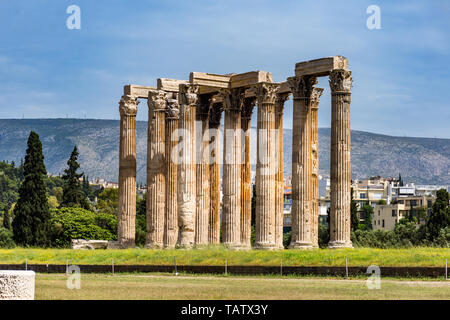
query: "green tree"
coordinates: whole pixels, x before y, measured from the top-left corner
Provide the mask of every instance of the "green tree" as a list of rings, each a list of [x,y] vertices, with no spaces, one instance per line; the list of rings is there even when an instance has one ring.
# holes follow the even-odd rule
[[[360,221],[358,210],[357,203],[354,199],[353,190],[353,188],[351,188],[351,230],[354,231],[358,230]]]
[[[79,153],[76,146],[75,146],[67,163],[68,168],[64,170],[64,175],[61,177],[64,181],[62,202],[61,203],[61,207],[80,207],[88,210],[90,206],[89,205],[83,191],[79,180],[83,174],[78,174],[77,172],[80,166],[78,162],[77,163]]]
[[[445,189],[441,189],[437,191],[437,197],[432,207],[431,213],[427,221],[426,226],[429,240],[434,241],[439,235],[441,230],[445,228],[450,226],[450,218],[449,197],[449,193]]]
[[[135,234],[136,244],[142,246],[144,246],[146,241],[146,228],[147,230],[146,221],[146,204],[147,196],[147,192],[141,200],[137,195],[136,216],[136,230]]]
[[[363,212],[364,218],[365,229],[368,230],[372,230],[372,224],[373,214],[374,210],[372,206],[368,204],[366,204],[362,207],[361,211]]]
[[[14,238],[15,242],[19,245],[28,246],[40,246],[45,247],[49,246],[51,242],[50,235],[50,214],[48,205],[46,188],[44,180],[47,174],[44,162],[44,157],[42,153],[42,144],[38,136],[35,132],[31,131],[28,139],[24,167],[24,180],[19,189],[19,198],[14,209],[14,219],[12,223]]]
[[[107,188],[102,191],[98,196],[98,200],[97,202],[96,209],[101,212],[108,213],[117,216],[118,212],[118,189],[111,188]]]

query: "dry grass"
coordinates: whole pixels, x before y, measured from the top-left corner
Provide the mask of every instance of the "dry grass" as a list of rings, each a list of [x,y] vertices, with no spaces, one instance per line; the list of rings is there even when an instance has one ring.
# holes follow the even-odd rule
[[[381,280],[381,290],[369,290],[366,285],[366,280],[343,280],[320,278],[311,279],[251,277],[176,276],[167,275],[102,275],[94,274],[82,275],[80,290],[70,290],[66,288],[67,275],[56,275],[38,274],[36,281],[36,299],[67,300],[96,299],[100,300],[109,299],[125,300],[145,299],[158,300],[177,299],[194,300],[201,299],[228,300],[251,299],[373,299],[450,299],[450,281],[409,281]]]

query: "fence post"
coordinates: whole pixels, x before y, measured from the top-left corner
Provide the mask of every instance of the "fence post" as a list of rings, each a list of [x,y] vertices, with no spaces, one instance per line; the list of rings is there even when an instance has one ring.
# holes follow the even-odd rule
[[[445,261],[445,279],[448,280],[448,269],[447,258]]]
[[[176,277],[178,274],[177,269],[176,256],[174,256],[174,261],[175,275]]]
[[[28,270],[27,258],[25,261],[25,270]]]
[[[227,259],[225,259],[225,275],[227,275]]]
[[[112,259],[112,275],[116,274],[115,273],[114,266],[114,259]]]
[[[348,279],[349,276],[348,271],[348,260],[346,257],[346,278]]]
[[[280,271],[281,276],[283,276],[283,261],[281,258]]]

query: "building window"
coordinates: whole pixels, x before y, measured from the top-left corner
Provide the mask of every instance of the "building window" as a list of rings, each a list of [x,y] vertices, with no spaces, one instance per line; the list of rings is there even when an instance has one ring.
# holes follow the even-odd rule
[[[393,217],[397,216],[396,210],[392,210],[392,217]]]
[[[366,198],[366,194],[364,193],[360,193],[360,197],[361,199],[365,199]]]
[[[380,217],[380,210],[378,210],[378,214]]]
[[[382,226],[384,229],[385,225],[385,220],[383,218],[382,222]]]
[[[417,206],[417,201],[415,200],[411,200],[410,202],[410,206]]]

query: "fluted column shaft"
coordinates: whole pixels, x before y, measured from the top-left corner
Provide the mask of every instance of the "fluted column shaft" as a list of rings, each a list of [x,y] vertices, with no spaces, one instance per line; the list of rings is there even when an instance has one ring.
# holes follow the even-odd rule
[[[209,165],[209,154],[207,153],[209,145],[209,104],[210,106],[209,96],[205,95],[206,96],[200,96],[196,116],[197,120],[197,124],[201,124],[201,128],[198,128],[198,134],[196,139],[197,143],[196,186],[196,216],[195,239],[195,243],[197,246],[208,245],[209,214],[210,208]]]
[[[166,117],[166,183],[165,200],[166,204],[165,209],[164,244],[164,248],[174,248],[177,242],[178,234],[178,216],[177,193],[177,164],[178,155],[176,151],[174,152],[178,143],[178,136],[175,131],[178,129],[179,115],[179,106],[176,94],[173,94],[173,96],[167,100]]]
[[[292,216],[292,235],[290,248],[297,249],[309,249],[313,247],[312,240],[311,183],[311,163],[310,165],[311,158],[310,153],[311,145],[310,141],[311,105],[311,100],[314,88],[318,80],[314,77],[294,77],[288,79],[294,98],[293,105],[293,136],[292,141],[293,145],[292,154],[292,199],[293,201],[291,214]]]
[[[311,137],[311,153],[310,151],[311,158],[311,183],[310,181],[311,189],[311,196],[312,228],[312,241],[313,247],[317,248],[318,246],[319,207],[319,189],[318,187],[319,175],[318,171],[319,167],[318,134],[318,110],[320,98],[323,92],[323,88],[315,88],[313,92],[311,104],[311,123],[310,127]]]
[[[146,215],[147,225],[146,248],[163,248],[165,217],[165,194],[166,190],[165,181],[166,180],[165,173],[165,135],[166,137],[165,124],[166,92],[157,90],[150,90],[148,98],[148,105],[149,109],[148,116],[147,162],[147,206]]]
[[[208,241],[211,244],[220,244],[220,157],[219,159],[220,151],[220,129],[219,131],[221,116],[223,110],[222,103],[216,103],[211,106],[209,121],[210,136],[209,134],[210,142],[210,151],[211,161],[209,165],[210,183],[209,181],[210,189],[210,205],[209,218]]]
[[[127,95],[123,96],[119,104],[119,109],[121,117],[120,122],[119,174],[118,218],[118,243],[123,247],[135,247],[135,229],[136,207],[136,117],[138,101],[134,96]]]
[[[275,196],[275,241],[278,248],[283,249],[283,234],[284,212],[284,178],[283,155],[283,119],[284,103],[288,98],[288,94],[278,94],[275,105],[275,120],[276,144],[276,164],[277,164],[275,181],[276,185]]]
[[[241,247],[241,178],[242,180],[241,171],[242,166],[241,155],[242,150],[241,147],[241,105],[243,98],[240,91],[234,91],[223,90],[221,93],[224,98],[225,117],[224,122],[224,146],[223,179],[223,200],[222,223],[222,243],[226,246],[230,248],[236,249]]]
[[[179,155],[178,172],[178,213],[179,233],[177,245],[182,248],[190,248],[194,245],[195,239],[195,225],[196,203],[196,170],[195,147],[195,121],[198,86],[189,84],[180,84],[179,102],[180,106],[180,117],[179,122],[180,136],[179,147],[180,151]]]
[[[330,77],[330,85],[332,96],[331,148],[330,160],[331,164],[331,175],[330,240],[328,247],[333,248],[352,247],[350,236],[350,220],[351,184],[351,166],[350,159],[351,143],[350,120],[350,109],[352,78],[350,71],[339,69],[331,72]]]
[[[275,240],[275,161],[276,144],[275,137],[275,104],[277,85],[270,83],[264,83],[256,87],[258,106],[258,114],[257,131],[258,129],[257,154],[256,183],[256,220],[255,249],[261,249],[272,250],[277,248]]]
[[[250,156],[251,152],[251,118],[255,101],[255,99],[246,99],[241,115],[241,122],[243,138],[243,151],[244,149],[243,158],[242,171],[241,194],[241,243],[243,248],[251,248],[251,199],[252,195],[251,180],[251,160]]]

